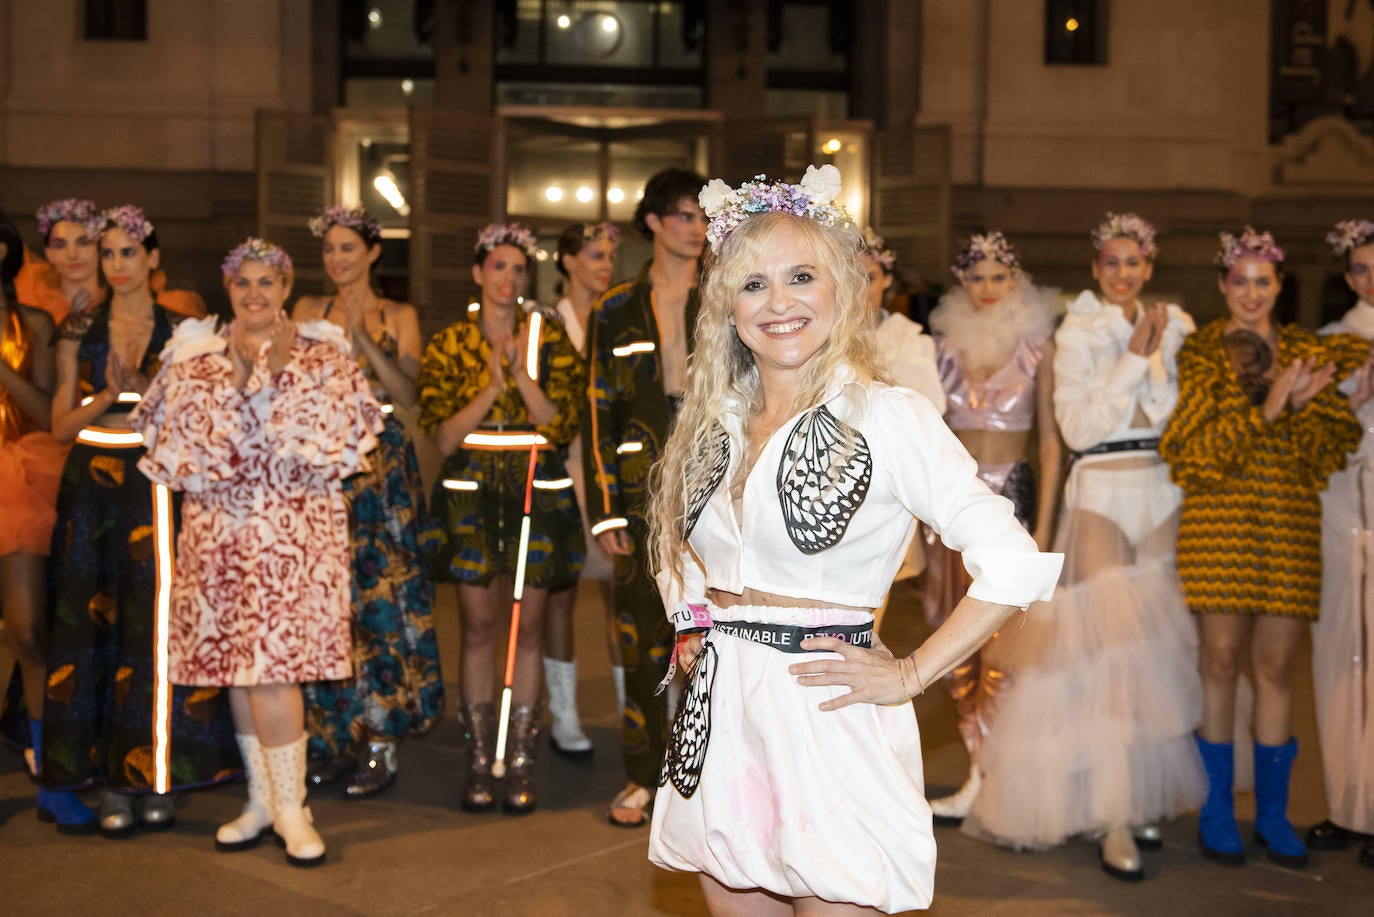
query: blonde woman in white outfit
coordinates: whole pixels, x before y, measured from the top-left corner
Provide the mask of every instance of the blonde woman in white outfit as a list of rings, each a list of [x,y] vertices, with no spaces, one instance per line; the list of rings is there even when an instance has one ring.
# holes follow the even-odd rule
[[[982,745],[983,787],[963,827],[975,836],[1020,849],[1046,848],[1079,834],[1101,838],[1101,866],[1116,879],[1135,880],[1144,876],[1139,846],[1159,847],[1158,821],[1199,805],[1206,787],[1192,734],[1201,714],[1195,627],[1188,614],[1173,561],[1181,497],[1158,453],[1158,439],[1178,398],[1176,354],[1194,322],[1176,305],[1143,306],[1138,296],[1153,272],[1155,228],[1134,214],[1109,214],[1092,236],[1098,253],[1091,267],[1099,288],[1075,299],[1055,336],[1055,416],[1066,444],[1079,455],[1068,477],[1055,547],[1066,555],[1064,573],[1051,603],[1033,608],[1023,627],[1002,630],[999,653],[1010,682],[1000,698],[997,725]]]
[[[571,224],[559,237],[554,265],[563,279],[564,296],[555,308],[573,346],[585,359],[587,330],[594,304],[610,286],[619,234],[613,223]],[[581,728],[577,704],[577,670],[573,642],[573,611],[577,590],[577,583],[551,592],[545,623],[545,648],[544,667],[552,723],[549,737],[554,751],[567,757],[586,758],[593,753],[592,743]],[[613,609],[613,564],[591,533],[588,522],[581,434],[569,445],[566,466],[573,485],[586,536],[586,555],[579,579],[597,582],[607,622],[607,641],[618,702],[616,710],[623,710],[624,676]]]
[[[872,317],[864,303],[861,236],[835,201],[840,174],[828,166],[809,170],[799,186],[756,180],[734,190],[717,179],[701,192],[712,247],[685,399],[651,487],[651,556],[660,560],[665,606],[679,633],[675,658],[690,674],[667,751],[653,816],[649,858],[664,868],[698,873],[713,914],[854,913],[856,906],[889,913],[930,906],[936,851],[923,786],[919,733],[909,699],[983,643],[1016,608],[1050,594],[1061,558],[1039,553],[1003,498],[993,495],[977,477],[975,464],[923,396],[875,381]],[[919,516],[963,554],[976,579],[968,597],[941,628],[910,656],[898,660],[872,635],[873,614],[911,542]]]
[[[1362,838],[1359,863],[1374,869],[1374,729],[1374,672],[1369,657],[1374,648],[1374,598],[1368,581],[1374,577],[1374,461],[1374,378],[1368,365],[1342,384],[1366,433],[1347,468],[1330,476],[1328,488],[1321,493],[1323,578],[1320,618],[1312,626],[1314,689],[1329,811],[1328,818],[1308,831],[1307,844],[1313,849],[1335,850]],[[1349,333],[1374,341],[1374,221],[1350,220],[1340,222],[1326,238],[1345,265],[1345,280],[1359,300],[1340,320],[1321,329],[1320,334]]]

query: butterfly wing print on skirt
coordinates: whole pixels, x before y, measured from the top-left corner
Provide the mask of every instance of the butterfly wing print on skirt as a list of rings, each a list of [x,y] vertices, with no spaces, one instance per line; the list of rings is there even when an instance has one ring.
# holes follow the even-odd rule
[[[710,454],[711,470],[704,487],[696,493],[690,495],[683,527],[683,539],[688,538],[694,529],[705,507],[725,476],[730,460],[730,442],[728,434],[718,422],[713,428],[714,440]]]
[[[670,781],[683,798],[691,798],[699,785],[710,735],[711,723],[711,690],[718,666],[718,654],[708,639],[704,644],[688,681],[687,689],[680,701],[665,756],[659,786],[666,786]]]
[[[860,432],[841,421],[823,405],[802,415],[789,435],[778,470],[777,485],[786,530],[797,549],[807,555],[817,554],[838,543],[868,493],[872,478],[873,460],[868,444]]]

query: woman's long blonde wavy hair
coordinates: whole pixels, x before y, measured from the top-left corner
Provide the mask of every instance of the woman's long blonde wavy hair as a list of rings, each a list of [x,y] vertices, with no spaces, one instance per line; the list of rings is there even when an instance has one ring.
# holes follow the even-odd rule
[[[805,258],[834,282],[836,314],[831,336],[803,366],[802,382],[788,416],[818,405],[843,366],[852,369],[855,382],[864,385],[886,376],[875,365],[876,326],[866,301],[867,267],[860,258],[866,251],[861,233],[853,223],[829,224],[786,213],[770,212],[748,218],[729,233],[706,263],[692,355],[689,360],[684,400],[661,458],[650,471],[648,517],[649,529],[648,560],[653,573],[667,572],[677,584],[682,578],[688,497],[705,489],[712,469],[717,424],[731,395],[746,405],[745,429],[754,410],[760,407],[759,377],[752,353],[740,339],[732,322],[736,299],[747,277],[755,271],[764,249],[781,232],[792,230],[805,250]]]

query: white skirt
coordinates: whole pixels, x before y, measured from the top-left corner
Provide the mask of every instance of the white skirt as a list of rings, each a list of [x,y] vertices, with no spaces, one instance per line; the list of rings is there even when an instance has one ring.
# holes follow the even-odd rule
[[[1192,734],[1200,719],[1201,698],[1195,625],[1187,611],[1172,556],[1178,496],[1161,461],[1132,456],[1127,460],[1081,461],[1073,470],[1065,493],[1090,495],[1083,503],[1066,503],[1056,549],[1066,553],[1065,573],[1051,602],[1033,605],[1023,622],[1009,621],[993,647],[1010,684],[999,697],[997,727],[984,741],[980,761],[986,776],[963,830],[976,837],[1023,850],[1054,846],[1077,834],[1099,835],[1110,827],[1149,824],[1199,806],[1207,788]]]
[[[688,798],[668,778],[672,751],[655,801],[649,851],[650,860],[666,869],[706,873],[727,887],[742,890],[762,889],[788,898],[811,897],[872,907],[888,913],[929,907],[932,898],[936,851],[924,788],[919,733],[912,706],[853,705],[830,713],[817,709],[824,700],[849,692],[845,687],[802,687],[787,670],[791,664],[834,654],[793,654],[713,631],[681,701],[673,738],[691,717],[705,718],[709,730],[694,790]],[[857,611],[740,606],[710,609],[714,620],[813,626],[867,624],[873,616]],[[709,703],[701,702],[701,685],[709,685]]]

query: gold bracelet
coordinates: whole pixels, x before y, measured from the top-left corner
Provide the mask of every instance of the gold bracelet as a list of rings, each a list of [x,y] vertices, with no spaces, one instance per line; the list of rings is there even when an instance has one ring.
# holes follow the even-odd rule
[[[904,663],[907,659],[903,658],[898,660],[898,666],[899,678],[901,682],[904,694],[909,701],[912,697],[912,694],[907,683]]]

